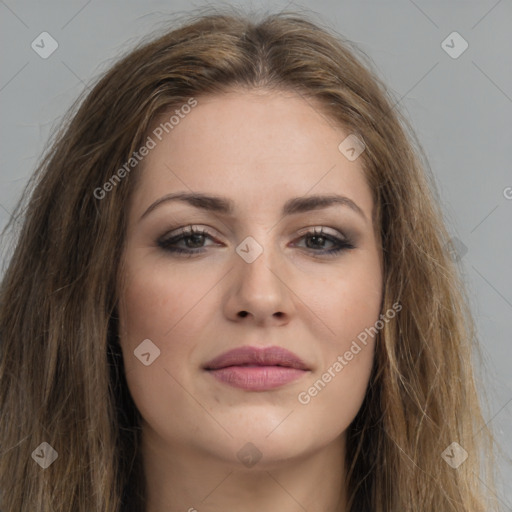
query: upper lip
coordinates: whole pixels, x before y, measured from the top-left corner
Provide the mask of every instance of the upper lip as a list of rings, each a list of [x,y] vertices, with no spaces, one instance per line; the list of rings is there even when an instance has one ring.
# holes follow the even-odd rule
[[[280,366],[294,368],[304,370],[309,370],[308,366],[295,354],[286,349],[277,346],[263,347],[245,346],[233,349],[218,355],[204,365],[204,369],[209,370],[213,370],[223,368],[230,366],[252,365],[269,366]]]

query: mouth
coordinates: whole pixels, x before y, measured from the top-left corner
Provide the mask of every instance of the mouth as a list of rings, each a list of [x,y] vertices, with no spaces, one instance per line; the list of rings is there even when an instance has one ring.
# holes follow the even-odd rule
[[[251,391],[265,391],[277,388],[303,377],[312,370],[295,354],[280,347],[267,347],[263,348],[253,347],[241,347],[221,354],[204,365],[203,369],[219,381],[231,386]]]

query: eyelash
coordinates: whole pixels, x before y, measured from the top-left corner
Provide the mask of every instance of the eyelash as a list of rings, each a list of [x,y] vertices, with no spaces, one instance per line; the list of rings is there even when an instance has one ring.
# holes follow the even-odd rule
[[[179,242],[195,236],[205,236],[213,240],[213,239],[205,229],[195,229],[192,226],[175,236],[167,238],[163,237],[157,241],[157,245],[164,250],[171,253],[187,255],[189,257],[200,253],[204,253],[204,248],[192,249],[185,249],[172,246]],[[349,239],[342,239],[325,233],[322,228],[318,231],[316,229],[303,234],[300,238],[313,237],[321,237],[337,245],[337,247],[322,252],[314,251],[323,256],[332,257],[343,251],[355,248]]]

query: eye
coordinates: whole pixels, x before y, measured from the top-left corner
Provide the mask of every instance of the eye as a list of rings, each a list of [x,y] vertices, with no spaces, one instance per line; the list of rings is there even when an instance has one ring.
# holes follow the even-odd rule
[[[342,251],[355,248],[355,247],[348,238],[341,238],[331,234],[327,234],[321,227],[318,231],[316,227],[314,230],[304,233],[300,240],[305,240],[307,249],[313,249],[328,243],[334,245],[329,249],[325,249],[321,251],[316,251],[319,255],[332,256],[336,255]]]
[[[177,234],[170,236],[165,236],[157,240],[157,245],[167,252],[189,256],[206,252],[204,244],[207,239],[215,241],[207,230],[195,228],[194,226],[189,226]],[[333,256],[345,250],[356,248],[349,239],[340,237],[324,232],[322,227],[318,231],[316,228],[311,231],[304,232],[299,239],[306,241],[306,249],[310,250],[320,256]],[[323,246],[327,243],[332,244],[331,248],[327,249]],[[178,244],[186,246],[179,247]]]
[[[213,239],[206,230],[194,228],[193,226],[189,226],[176,235],[169,237],[163,237],[157,241],[157,245],[166,251],[179,254],[186,254],[190,256],[194,254],[206,252],[202,246],[202,243],[208,238],[213,241]],[[176,247],[179,242],[184,242],[186,248]]]

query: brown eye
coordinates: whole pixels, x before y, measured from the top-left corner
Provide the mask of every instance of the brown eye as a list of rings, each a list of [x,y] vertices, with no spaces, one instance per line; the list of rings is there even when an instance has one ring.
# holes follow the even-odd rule
[[[172,253],[192,255],[197,253],[204,252],[204,247],[203,245],[207,238],[213,240],[206,230],[192,228],[184,230],[177,235],[162,238],[157,241],[158,246],[164,250]],[[177,247],[177,243],[185,243],[185,247]]]
[[[349,249],[353,249],[355,246],[348,239],[344,239],[325,233],[322,228],[319,230],[314,229],[313,231],[303,234],[302,239],[306,240],[306,248],[323,255],[329,256],[338,254],[342,251]],[[329,249],[325,249],[324,244],[331,244],[334,246]],[[315,250],[315,248],[320,248],[320,251]]]

